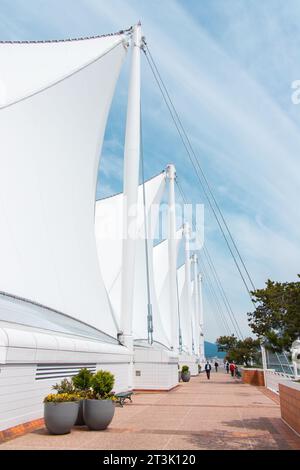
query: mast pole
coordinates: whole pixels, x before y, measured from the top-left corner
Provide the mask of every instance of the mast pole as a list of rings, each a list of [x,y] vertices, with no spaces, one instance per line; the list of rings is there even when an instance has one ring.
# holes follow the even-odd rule
[[[199,272],[198,277],[198,283],[199,303],[199,315],[200,335],[200,361],[205,362],[205,356],[204,339],[203,322],[204,324],[203,315],[203,303],[202,282],[202,276]]]
[[[141,24],[139,23],[133,27],[133,31],[131,41],[132,54],[128,98],[124,154],[124,210],[123,217],[124,222],[122,262],[122,280],[121,303],[121,334],[120,339],[123,344],[128,347],[131,354],[133,354],[133,335],[132,328],[133,306],[134,276],[135,257],[136,251],[137,219],[137,209],[139,177],[140,145],[140,96],[141,78],[140,65],[141,31]],[[132,388],[133,378],[133,369],[129,374],[129,387]]]
[[[192,256],[193,271],[194,279],[194,290],[193,294],[194,312],[194,317],[195,339],[195,351],[197,356],[199,357],[200,353],[199,349],[200,343],[200,325],[199,298],[198,271],[198,257],[196,253],[195,252]]]
[[[183,227],[183,233],[185,241],[185,293],[187,305],[187,314],[188,338],[188,345],[189,353],[193,354],[193,341],[192,320],[192,307],[191,302],[192,298],[191,285],[191,271],[190,248],[190,244],[189,244],[191,232],[189,224],[185,223]]]
[[[168,209],[168,246],[169,268],[169,292],[170,298],[171,320],[171,349],[177,352],[179,345],[179,330],[178,319],[179,315],[177,293],[177,254],[176,231],[176,217],[175,194],[175,189],[176,169],[173,164],[169,164],[166,169],[166,173],[169,180]]]

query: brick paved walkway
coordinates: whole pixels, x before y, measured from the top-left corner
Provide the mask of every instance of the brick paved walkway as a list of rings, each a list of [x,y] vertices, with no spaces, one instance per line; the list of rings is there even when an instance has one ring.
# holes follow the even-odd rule
[[[159,450],[200,449],[300,449],[300,439],[281,421],[279,405],[259,388],[243,384],[220,371],[212,374],[210,382],[203,374],[167,393],[141,394],[134,395],[133,404],[127,404],[123,408],[117,407],[113,422],[105,432],[88,431],[86,427],[74,428],[70,434],[62,436],[49,436],[44,428],[19,437],[0,445],[0,450],[9,449],[114,449],[128,450],[145,449]]]

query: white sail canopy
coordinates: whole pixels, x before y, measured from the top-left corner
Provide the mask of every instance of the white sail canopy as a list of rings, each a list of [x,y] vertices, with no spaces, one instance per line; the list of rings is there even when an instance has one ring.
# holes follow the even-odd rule
[[[121,291],[123,232],[123,192],[112,197],[96,201],[95,229],[99,262],[106,289],[113,309],[116,325],[120,328],[121,311]],[[133,314],[133,330],[134,338],[147,338],[147,290],[146,277],[147,269],[145,245],[145,226],[144,207],[143,188],[141,184],[138,191],[137,228],[140,238],[136,242],[135,277],[135,286],[133,294],[134,301]],[[150,280],[150,286],[153,285],[151,270],[152,258],[151,250],[160,201],[165,187],[165,173],[163,172],[145,183],[145,208],[149,240],[148,245],[148,253]],[[151,299],[155,296],[151,286]]]
[[[179,304],[180,324],[181,328],[182,340],[183,349],[187,352],[192,353],[192,331],[191,318],[189,317],[188,306],[187,291],[186,287],[185,268],[185,264],[183,264],[177,271],[178,292],[179,300]]]
[[[112,35],[88,39],[64,41],[34,42],[25,43],[23,42],[5,42],[0,44],[1,84],[0,108],[33,95],[64,80],[100,59],[106,54],[116,47],[124,53],[125,49],[119,46],[124,40],[124,35]]]
[[[62,42],[0,44],[1,86],[0,131],[0,212],[1,216],[0,241],[0,290],[50,307],[102,330],[116,337],[116,329],[98,263],[94,229],[95,192],[99,159],[107,117],[115,87],[126,52],[122,34],[102,38]]]
[[[172,324],[174,312],[171,311],[170,294],[170,267],[169,262],[168,241],[167,239],[154,247],[153,253],[154,273],[154,279],[162,325],[165,332],[168,338],[169,343],[171,344],[172,338],[171,339],[172,331]],[[177,254],[178,252],[179,245],[182,240],[182,229],[180,229],[176,232],[177,246]],[[175,301],[178,302],[178,297]],[[177,327],[179,326],[177,321]]]

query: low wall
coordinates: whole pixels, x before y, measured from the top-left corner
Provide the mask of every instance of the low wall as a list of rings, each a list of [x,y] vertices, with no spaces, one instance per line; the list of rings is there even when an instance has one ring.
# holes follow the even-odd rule
[[[143,391],[149,390],[150,391],[168,391],[178,385],[178,355],[171,351],[162,348],[158,349],[154,346],[152,347],[146,346],[146,347],[134,346],[134,375],[133,379],[134,385],[134,390]]]
[[[243,383],[245,383],[256,386],[265,386],[264,375],[263,369],[246,368],[242,368],[242,377]]]
[[[300,383],[291,382],[287,384],[279,383],[279,392],[280,402],[281,416],[284,421],[295,431],[300,435]]]

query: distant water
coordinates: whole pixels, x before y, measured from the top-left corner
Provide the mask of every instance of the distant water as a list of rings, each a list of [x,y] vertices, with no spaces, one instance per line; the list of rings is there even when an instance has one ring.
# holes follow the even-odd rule
[[[205,346],[205,356],[208,357],[218,357],[223,359],[225,356],[225,352],[219,352],[216,344],[214,343],[209,342],[205,341],[204,348]]]

